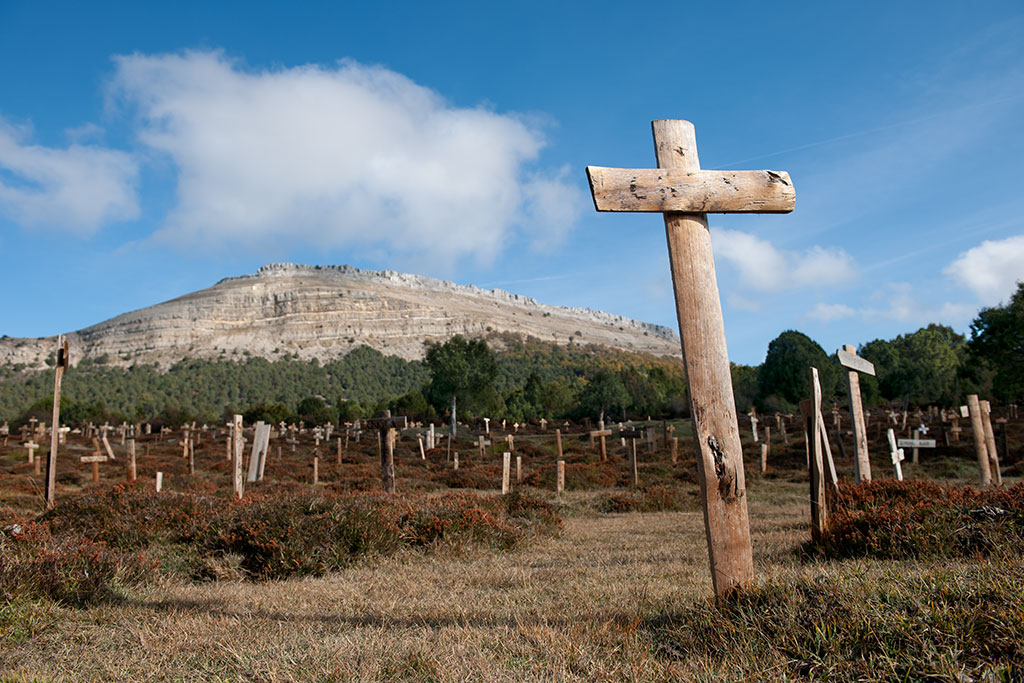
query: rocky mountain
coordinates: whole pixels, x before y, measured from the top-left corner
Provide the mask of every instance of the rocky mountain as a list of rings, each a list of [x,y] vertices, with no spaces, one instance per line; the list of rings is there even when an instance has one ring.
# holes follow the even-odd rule
[[[595,344],[661,356],[680,356],[680,343],[672,329],[589,309],[543,305],[536,300],[497,289],[488,290],[395,271],[367,271],[348,266],[311,266],[273,263],[262,267],[254,274],[226,278],[209,288],[126,314],[69,334],[73,366],[86,358],[124,366],[139,363],[155,363],[164,368],[184,358],[236,359],[248,355],[276,359],[288,354],[305,360],[339,358],[362,344],[407,359],[423,358],[426,342],[443,341],[456,334],[477,338],[493,332],[513,332],[559,343]],[[0,338],[0,363],[43,369],[55,350],[55,337],[34,339]]]

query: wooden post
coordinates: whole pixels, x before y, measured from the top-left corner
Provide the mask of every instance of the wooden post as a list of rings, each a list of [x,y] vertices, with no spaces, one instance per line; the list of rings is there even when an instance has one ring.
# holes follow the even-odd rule
[[[561,495],[564,489],[565,477],[565,464],[564,460],[558,460],[556,466],[556,494]]]
[[[631,439],[631,460],[632,478],[633,486],[635,487],[639,486],[638,467],[638,460],[636,444],[636,439]]]
[[[887,428],[887,437],[890,448],[890,454],[897,480],[902,481],[903,477],[901,463],[905,458],[903,448],[898,448],[893,428]]]
[[[856,458],[854,462],[855,468],[855,482],[871,481],[870,463],[867,444],[867,435],[860,389],[858,371],[874,376],[875,372],[873,364],[857,356],[855,347],[846,344],[843,349],[836,350],[840,364],[848,368],[848,393],[854,434]]]
[[[1001,473],[999,463],[994,434],[992,427],[990,414],[991,410],[990,402],[986,400],[981,400],[979,404],[983,425],[986,447],[990,468],[990,473],[994,484],[998,486],[1002,485]]]
[[[418,435],[417,439],[418,441],[419,450],[421,454],[421,459],[426,460],[425,456],[424,443],[422,435]]]
[[[312,483],[314,487],[318,485],[319,467],[319,457],[314,456],[313,461],[313,479]]]
[[[244,493],[244,483],[242,462],[243,458],[243,420],[242,415],[236,414],[233,415],[232,430],[232,461],[233,483],[233,493],[236,498],[241,499]]]
[[[979,400],[977,394],[969,394],[967,398],[969,415],[971,422],[982,486],[988,486],[992,485],[992,479],[990,466]]]
[[[459,463],[458,452],[454,452],[453,455],[453,469],[458,471],[459,467]]]
[[[342,441],[341,437],[337,437],[337,464],[340,466],[342,463]],[[422,442],[421,444],[421,451],[422,449]]]
[[[69,346],[66,337],[62,334],[58,336],[53,400],[50,450],[47,462],[45,500],[47,509],[52,508],[55,502],[56,464],[58,443],[60,408],[60,400],[62,377],[64,371],[69,365]]]
[[[409,423],[405,416],[397,417],[392,417],[389,410],[381,411],[380,417],[362,421],[362,426],[367,429],[376,429],[378,433],[379,450],[380,454],[382,486],[385,492],[391,494],[395,494],[394,447],[395,429],[405,429]]]
[[[766,444],[761,444],[760,448],[761,454],[760,471],[762,475],[766,472],[768,449]]]
[[[672,437],[671,443],[672,443],[671,449],[672,457],[672,464],[677,464],[678,458],[678,437]]]
[[[789,212],[796,199],[788,174],[770,171],[716,172],[700,170],[693,124],[678,120],[660,120],[652,123],[658,167],[652,170],[587,168],[597,210],[663,212],[685,365],[698,464],[699,488],[703,505],[712,577],[716,596],[722,597],[753,582],[753,568],[742,454],[720,301],[716,279],[706,212]]]
[[[502,494],[505,495],[509,492],[511,458],[511,452],[504,452],[503,455],[502,478]]]
[[[158,471],[155,478],[155,489],[158,493],[162,491],[163,473]]]
[[[602,422],[599,430],[588,432],[592,441],[598,437],[599,441],[600,454],[602,462],[607,461],[606,438],[612,434],[611,430],[605,429]]]
[[[521,484],[522,478],[522,456],[517,454],[516,459],[516,481],[517,485]]]
[[[129,463],[129,481],[133,482],[137,480],[136,457],[135,439],[133,438],[127,440],[127,452]]]
[[[557,458],[560,459],[563,457],[561,434],[560,428],[555,430],[557,453]]]
[[[194,461],[194,446],[193,442],[190,437],[187,441],[188,456],[189,472],[190,475],[194,476],[195,472]]]
[[[807,428],[808,433],[811,437],[810,452],[810,481],[812,536],[812,541],[816,544],[821,544],[828,530],[828,511],[825,490],[825,479],[822,447],[823,429],[823,418],[821,412],[821,391],[817,368],[811,366],[812,396],[812,402],[810,413],[805,419],[810,419],[812,423]]]

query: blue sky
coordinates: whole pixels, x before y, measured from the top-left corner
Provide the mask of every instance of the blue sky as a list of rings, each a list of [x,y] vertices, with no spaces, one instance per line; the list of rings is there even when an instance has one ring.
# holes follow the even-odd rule
[[[788,170],[797,189],[797,209],[787,216],[710,216],[731,360],[758,364],[770,340],[786,328],[803,330],[830,351],[942,322],[964,332],[979,307],[1004,301],[1024,274],[1024,5],[1014,2],[754,3],[465,3],[93,3],[0,1],[0,289],[5,293],[0,335],[40,336],[73,330],[281,261],[396,269],[534,296],[544,303],[590,307],[676,327],[662,220],[650,214],[596,214],[586,186],[585,165],[653,167],[650,120],[679,117],[694,121],[703,168]]]

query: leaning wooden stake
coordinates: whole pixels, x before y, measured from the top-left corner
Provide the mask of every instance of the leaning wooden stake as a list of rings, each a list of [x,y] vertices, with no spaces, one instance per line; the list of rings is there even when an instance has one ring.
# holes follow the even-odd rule
[[[812,531],[812,541],[816,544],[821,544],[828,530],[828,513],[825,489],[825,471],[823,459],[822,440],[825,436],[821,411],[821,391],[817,368],[811,367],[812,397],[811,414],[804,417],[811,420],[812,424],[808,425],[808,433],[811,437],[810,480]]]
[[[985,435],[979,399],[977,394],[967,395],[969,415],[973,432],[982,487],[992,485],[992,479],[987,447],[985,441]]]
[[[706,213],[710,211],[791,212],[795,193],[787,174],[773,171],[701,172],[693,124],[678,120],[660,120],[652,123],[659,169],[587,169],[597,210],[663,212],[686,372],[698,466],[698,480],[705,521],[712,578],[716,595],[720,598],[751,583],[754,576],[741,446],[723,322]]]
[[[995,485],[1002,486],[1002,481],[998,455],[994,434],[992,427],[990,414],[991,410],[990,402],[986,400],[980,400],[979,405],[983,425],[986,447],[990,468],[990,474]]]
[[[64,335],[58,335],[57,361],[55,371],[54,396],[52,414],[50,451],[47,462],[45,496],[46,505],[48,509],[53,507],[55,500],[55,487],[57,450],[59,438],[60,400],[62,377],[64,370],[69,366],[69,348],[68,343]]]

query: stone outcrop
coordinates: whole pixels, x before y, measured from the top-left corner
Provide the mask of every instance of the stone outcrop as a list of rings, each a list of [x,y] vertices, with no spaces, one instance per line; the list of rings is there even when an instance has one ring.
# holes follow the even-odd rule
[[[680,342],[671,329],[589,309],[551,306],[501,290],[488,290],[395,271],[367,271],[348,266],[311,266],[271,263],[253,274],[227,278],[209,288],[117,317],[68,335],[73,365],[85,358],[105,357],[111,366],[154,362],[164,368],[184,358],[238,359],[247,355],[276,359],[288,354],[303,359],[331,360],[363,344],[407,359],[423,358],[426,342],[443,341],[456,334],[477,338],[493,332],[513,332],[559,343],[594,344],[657,355],[680,356]],[[0,362],[42,368],[54,347],[54,339],[0,339]]]

